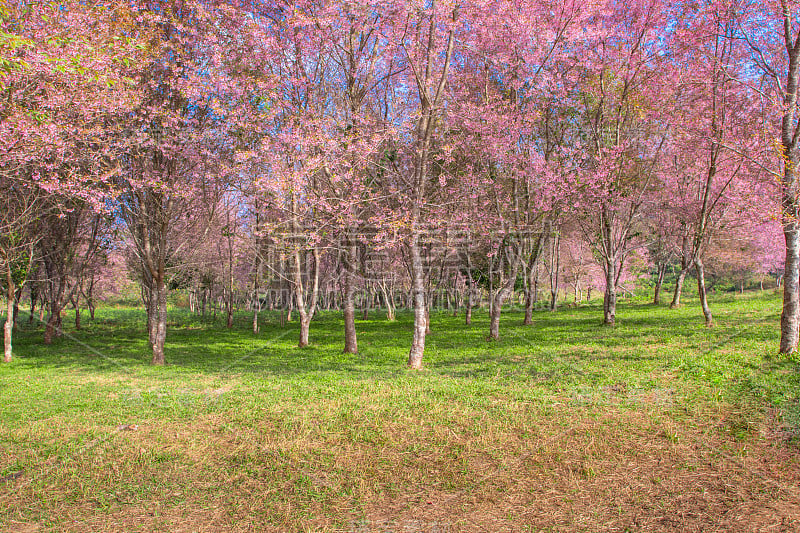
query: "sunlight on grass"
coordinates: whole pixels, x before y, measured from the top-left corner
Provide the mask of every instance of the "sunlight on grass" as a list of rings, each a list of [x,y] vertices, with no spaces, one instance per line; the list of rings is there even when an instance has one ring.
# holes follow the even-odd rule
[[[106,355],[101,358],[66,337],[47,347],[41,344],[41,331],[20,327],[15,362],[0,367],[0,524],[33,524],[57,530],[136,530],[183,529],[352,530],[354,524],[394,523],[395,529],[415,519],[464,531],[527,524],[573,530],[605,524],[630,525],[649,506],[671,497],[679,504],[685,489],[699,490],[708,506],[732,506],[735,499],[718,486],[726,476],[752,491],[747,502],[786,498],[798,467],[795,451],[800,427],[800,364],[777,354],[779,299],[767,293],[714,302],[718,326],[706,330],[693,303],[677,310],[634,302],[620,307],[618,328],[601,328],[597,305],[536,314],[533,326],[521,326],[521,314],[505,313],[499,342],[485,342],[488,316],[478,311],[470,328],[458,317],[435,314],[422,372],[405,369],[412,316],[401,313],[393,324],[375,315],[359,324],[359,355],[343,354],[340,315],[326,312],[312,323],[311,347],[296,348],[296,323],[281,329],[267,312],[260,335],[249,333],[249,315],[241,314],[232,330],[177,309],[171,314],[165,368],[150,367],[142,312],[124,309],[99,309],[96,321],[68,334]],[[646,486],[634,500],[611,494],[626,475],[630,486]],[[748,465],[756,460],[772,460],[757,477]]]

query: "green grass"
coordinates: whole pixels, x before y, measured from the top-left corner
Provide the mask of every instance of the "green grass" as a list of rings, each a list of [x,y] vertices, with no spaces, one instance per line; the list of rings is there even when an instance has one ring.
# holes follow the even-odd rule
[[[44,347],[39,329],[22,326],[16,335],[14,362],[0,366],[0,530],[211,531],[223,530],[330,531],[449,530],[672,530],[664,516],[696,509],[687,525],[724,528],[727,511],[797,499],[790,489],[799,471],[796,450],[800,429],[800,363],[777,354],[779,298],[771,293],[721,296],[712,301],[717,327],[706,329],[694,300],[677,310],[634,301],[619,306],[617,328],[601,327],[598,304],[535,314],[534,326],[522,326],[520,313],[504,313],[500,342],[486,342],[488,316],[477,311],[469,328],[460,317],[434,313],[422,372],[405,368],[413,317],[401,313],[393,324],[378,316],[358,321],[359,355],[342,354],[341,318],[335,313],[321,313],[312,324],[310,348],[297,349],[297,323],[279,328],[276,316],[265,313],[260,335],[249,333],[250,315],[238,315],[234,329],[180,310],[171,310],[165,368],[150,367],[143,311],[132,309],[98,309],[96,320]],[[796,517],[795,508],[787,507],[763,515]],[[724,489],[733,479],[746,495]]]

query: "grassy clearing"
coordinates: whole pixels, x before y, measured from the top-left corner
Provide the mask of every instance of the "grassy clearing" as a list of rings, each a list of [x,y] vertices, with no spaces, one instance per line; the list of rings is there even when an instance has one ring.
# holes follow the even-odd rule
[[[248,332],[249,316],[242,315],[233,329],[177,311],[172,312],[165,368],[150,368],[142,311],[101,308],[95,322],[46,348],[40,344],[40,331],[23,329],[17,335],[17,360],[0,368],[0,531],[549,531],[800,530],[800,458],[800,363],[777,355],[779,298],[767,293],[714,299],[716,328],[706,330],[694,302],[679,310],[632,302],[620,307],[618,328],[601,328],[597,305],[536,314],[534,326],[522,326],[520,314],[504,315],[500,342],[485,342],[488,317],[478,312],[471,328],[461,318],[435,314],[423,372],[404,368],[413,317],[403,314],[391,325],[381,318],[358,322],[360,355],[341,354],[340,316],[323,314],[312,324],[312,347],[297,349],[295,323],[283,329],[268,323],[257,337]]]

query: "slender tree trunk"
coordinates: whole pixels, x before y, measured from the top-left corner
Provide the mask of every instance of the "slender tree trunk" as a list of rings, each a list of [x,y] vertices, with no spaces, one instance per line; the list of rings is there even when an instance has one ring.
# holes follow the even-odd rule
[[[508,278],[494,297],[490,318],[490,329],[489,336],[491,340],[499,340],[499,330],[500,318],[504,302],[513,291],[522,262],[519,256],[519,249],[514,250],[509,247],[509,251],[514,255],[508,257],[509,269]]]
[[[257,291],[256,290],[256,296],[254,304],[253,311],[252,330],[254,334],[259,334],[259,323],[260,299],[259,300]]]
[[[525,301],[525,313],[523,323],[523,325],[531,325],[534,306],[537,300],[539,268],[539,263],[538,261],[540,254],[538,250],[534,257],[532,255],[528,268],[528,280],[526,288]],[[541,247],[541,243],[537,247],[540,251]]]
[[[424,351],[427,326],[423,263],[416,230],[413,230],[411,237],[410,250],[410,259],[414,317],[414,325],[412,342],[409,354],[408,366],[415,369],[420,369],[422,366],[422,360]]]
[[[304,289],[302,283],[302,277],[299,250],[295,250],[294,254],[295,260],[294,282],[295,290],[295,300],[297,303],[297,310],[299,315],[300,327],[298,346],[303,347],[308,346],[309,342],[310,317],[306,309],[304,298]]]
[[[615,265],[612,263],[607,263],[606,268],[606,285],[604,297],[604,325],[611,326],[615,326],[616,306],[617,299],[616,286]]]
[[[472,265],[471,258],[469,254],[469,250],[467,250],[467,280],[465,318],[465,324],[471,326],[473,302],[473,293],[474,291],[472,273]]]
[[[262,306],[259,291],[260,287],[261,269],[261,253],[260,240],[256,238],[256,252],[254,262],[254,276],[253,299],[253,311],[252,328],[253,334],[259,334],[259,314]],[[256,214],[256,229],[258,232],[258,220],[259,222],[258,214]]]
[[[414,331],[409,354],[408,364],[410,368],[421,369],[424,351],[426,331],[428,326],[424,273],[424,268],[419,240],[420,234],[419,224],[422,219],[422,210],[426,201],[427,166],[437,111],[443,96],[454,46],[454,30],[450,28],[441,75],[435,83],[436,89],[432,92],[430,86],[433,77],[431,69],[433,58],[440,53],[434,49],[436,21],[430,17],[427,44],[424,53],[428,62],[422,78],[417,80],[417,92],[420,98],[420,112],[417,122],[415,134],[415,150],[412,195],[410,248],[409,252],[414,311]],[[458,18],[458,10],[454,7],[452,15],[453,22]],[[437,9],[436,0],[431,1],[432,13]]]
[[[702,309],[705,319],[705,324],[708,328],[713,326],[713,317],[708,303],[705,282],[703,261],[698,257],[695,261],[695,265],[697,272],[698,292]]]
[[[150,285],[148,289],[143,286],[142,291],[146,309],[147,322],[148,340],[151,350],[156,340],[156,334],[158,318],[158,312],[157,293],[154,282],[150,281]]]
[[[431,333],[430,325],[431,321],[430,320],[430,305],[427,303],[431,301],[430,299],[426,299],[425,315],[426,335]]]
[[[550,290],[551,292],[550,311],[553,312],[557,309],[557,297],[559,285],[560,255],[560,237],[559,233],[556,233],[553,238],[551,254]]]
[[[653,303],[657,305],[661,304],[661,292],[664,278],[666,270],[666,263],[658,264],[658,271],[657,280],[655,286],[654,296]]]
[[[490,327],[489,338],[492,340],[499,340],[499,329],[502,307],[505,301],[513,289],[516,279],[516,275],[518,270],[518,266],[513,267],[508,279],[494,297],[490,315]],[[520,261],[516,261],[517,266]]]
[[[785,266],[783,280],[783,306],[781,318],[781,329],[780,352],[786,354],[797,352],[800,323],[800,242],[798,236],[798,222],[790,220],[784,223],[784,235],[786,247]]]
[[[688,271],[688,265],[687,267],[682,268],[677,277],[672,301],[669,308],[676,308],[680,306],[680,302],[681,298],[683,285]]]
[[[36,288],[36,284],[35,283],[31,285],[30,296],[30,310],[28,320],[29,325],[33,324],[36,303],[38,296],[38,292]]]
[[[155,306],[154,316],[155,322],[152,327],[154,337],[152,343],[152,350],[153,354],[152,361],[153,365],[165,365],[165,356],[164,352],[167,328],[167,287],[163,278],[155,282],[155,296],[154,300]]]
[[[524,314],[523,325],[532,325],[533,321],[532,320],[534,303],[533,300],[533,280],[531,279],[533,274],[529,272],[528,277],[529,280],[525,289],[524,310]]]
[[[387,320],[391,322],[396,320],[393,300],[390,296],[385,285],[382,281],[380,286],[383,296],[384,301],[387,309]]]
[[[19,308],[20,300],[22,296],[22,287],[20,287],[15,290],[14,294],[13,311],[13,316],[12,327],[15,328],[17,327],[17,321],[19,313]]]
[[[53,339],[61,335],[63,323],[62,322],[61,307],[53,308],[53,305],[51,301],[48,319],[46,325],[44,335],[44,344],[48,345],[52,343]]]
[[[355,323],[355,304],[353,276],[349,269],[352,268],[352,264],[345,267],[344,284],[342,297],[343,301],[343,313],[345,336],[345,340],[344,353],[349,353],[354,354],[358,353],[357,338],[357,333]]]
[[[93,296],[93,290],[95,282],[94,273],[90,277],[88,288],[86,294],[86,301],[87,305],[90,315],[90,320],[94,322],[95,316],[95,308],[96,308]]]
[[[77,299],[74,303],[75,315],[75,326],[76,330],[80,330],[81,328],[81,315],[80,311],[79,302]]]
[[[6,270],[7,302],[7,315],[4,327],[4,362],[9,363],[12,361],[12,343],[14,319],[14,302],[15,286],[10,265],[8,265]]]

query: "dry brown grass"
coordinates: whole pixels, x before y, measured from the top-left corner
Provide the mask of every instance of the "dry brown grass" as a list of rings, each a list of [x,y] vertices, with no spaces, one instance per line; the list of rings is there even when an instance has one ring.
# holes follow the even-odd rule
[[[249,426],[231,425],[229,416],[213,414],[181,423],[141,419],[138,431],[119,431],[87,452],[5,483],[0,498],[10,512],[2,531],[634,531],[800,531],[800,461],[796,452],[782,443],[765,420],[744,442],[722,430],[733,412],[722,410],[702,423],[697,417],[680,418],[661,408],[634,410],[610,406],[558,407],[542,411],[521,403],[511,420],[502,421],[473,412],[451,414],[463,424],[441,424],[428,419],[366,419],[357,430],[323,431],[319,422],[335,411],[335,405],[304,422],[302,416],[288,425],[267,407],[263,417]],[[36,523],[24,520],[25,514],[47,518]]]

